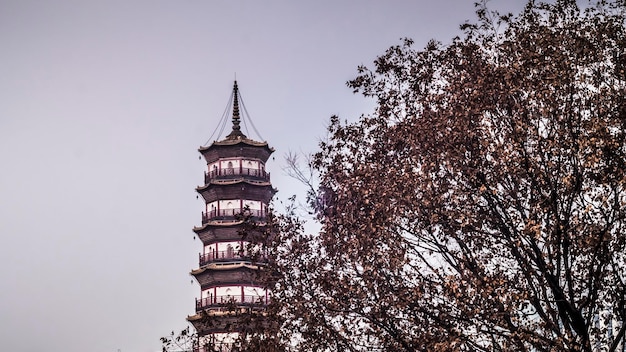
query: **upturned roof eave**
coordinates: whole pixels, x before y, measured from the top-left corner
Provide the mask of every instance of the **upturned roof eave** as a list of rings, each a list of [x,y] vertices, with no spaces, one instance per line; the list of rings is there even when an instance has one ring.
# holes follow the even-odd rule
[[[194,226],[192,230],[197,234],[204,232],[208,228],[222,228],[235,227],[239,227],[245,222],[242,220],[233,220],[231,221],[218,220],[214,221],[209,221],[204,224],[200,226]],[[259,221],[261,222],[256,222],[256,226],[264,226],[267,224],[263,221]]]
[[[267,181],[255,181],[249,180],[242,178],[232,180],[232,182],[222,182],[215,180],[213,180],[205,185],[197,186],[195,191],[200,192],[205,190],[212,186],[227,186],[234,185],[242,183],[246,183],[246,184],[258,187],[270,187],[272,186],[271,182]],[[276,193],[276,189],[274,193]]]
[[[249,261],[243,261],[241,262],[231,262],[216,264],[217,263],[212,263],[199,268],[193,269],[190,271],[190,275],[195,276],[200,275],[206,271],[223,271],[246,270],[257,270],[260,266]]]
[[[276,150],[269,146],[267,142],[261,142],[257,141],[247,138],[237,138],[235,139],[226,139],[219,141],[214,141],[211,145],[207,146],[201,146],[197,149],[200,153],[204,153],[214,148],[218,148],[236,146],[240,144],[244,144],[255,147],[265,147],[269,152],[273,152]]]

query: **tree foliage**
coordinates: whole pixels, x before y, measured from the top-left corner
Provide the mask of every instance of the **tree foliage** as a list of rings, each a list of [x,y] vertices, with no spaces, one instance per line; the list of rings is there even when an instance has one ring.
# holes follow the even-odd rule
[[[177,333],[173,331],[167,336],[161,337],[160,340],[162,344],[162,352],[191,352],[197,344],[197,335],[189,326]]]
[[[293,213],[282,216],[273,251],[280,278],[274,285],[274,301],[281,305],[282,327],[280,338],[301,351],[335,350],[340,351],[624,351],[626,323],[626,189],[626,72],[626,4],[622,1],[601,1],[579,8],[573,0],[550,3],[529,2],[519,16],[499,15],[480,3],[477,8],[478,22],[463,25],[464,35],[446,45],[433,41],[419,51],[408,38],[375,60],[374,68],[359,67],[359,75],[347,84],[355,91],[378,101],[375,112],[349,124],[332,117],[328,136],[312,159],[311,167],[319,173],[319,187],[313,190],[310,204],[322,227],[319,234],[303,234],[302,224]]]

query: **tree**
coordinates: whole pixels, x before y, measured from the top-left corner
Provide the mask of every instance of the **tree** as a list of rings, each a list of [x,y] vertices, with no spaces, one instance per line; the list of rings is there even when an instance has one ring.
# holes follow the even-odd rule
[[[477,5],[478,22],[461,26],[465,34],[446,45],[433,41],[419,51],[408,38],[376,59],[374,69],[359,67],[359,75],[347,84],[355,91],[378,101],[375,112],[349,124],[332,117],[328,135],[310,164],[319,175],[319,186],[312,189],[310,203],[322,229],[319,234],[303,235],[301,223],[293,213],[283,216],[274,247],[275,268],[280,274],[272,298],[281,306],[283,340],[290,340],[295,350],[388,351],[621,351],[625,350],[626,312],[626,164],[626,4],[622,1],[599,1],[580,9],[573,0],[558,0],[553,3],[529,2],[519,16],[501,15],[489,10],[484,2]]]

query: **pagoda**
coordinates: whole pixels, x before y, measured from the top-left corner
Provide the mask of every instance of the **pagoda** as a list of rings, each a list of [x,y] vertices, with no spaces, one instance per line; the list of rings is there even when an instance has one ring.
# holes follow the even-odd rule
[[[269,293],[257,274],[263,265],[261,259],[249,251],[255,244],[247,232],[251,231],[248,225],[254,222],[256,230],[263,227],[269,203],[276,191],[271,185],[270,175],[265,169],[266,162],[274,150],[267,143],[250,139],[241,132],[239,106],[240,94],[235,80],[232,95],[232,131],[224,139],[198,149],[208,165],[204,175],[204,184],[195,189],[203,198],[205,204],[201,226],[192,228],[204,246],[199,256],[198,268],[190,272],[200,286],[200,297],[196,299],[195,314],[187,318],[194,326],[198,335],[198,344],[196,351],[202,352],[215,351],[230,351],[233,343],[251,328],[246,317],[252,311],[263,310],[269,300]]]

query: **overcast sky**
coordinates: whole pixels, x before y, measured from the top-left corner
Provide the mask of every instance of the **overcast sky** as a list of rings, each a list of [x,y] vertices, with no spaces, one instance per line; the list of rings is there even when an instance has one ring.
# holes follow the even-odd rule
[[[473,17],[473,0],[405,1],[276,1],[144,0],[60,1],[0,0],[0,285],[0,349],[4,351],[127,352],[151,352],[160,350],[159,337],[186,326],[185,316],[194,313],[194,300],[200,289],[188,272],[197,266],[201,243],[193,238],[192,226],[200,224],[203,205],[196,197],[195,187],[203,182],[204,165],[196,149],[209,140],[229,100],[235,72],[247,110],[264,140],[277,150],[268,166],[279,201],[303,190],[283,173],[284,157],[289,151],[313,153],[331,114],[350,120],[372,110],[371,102],[353,94],[344,82],[356,76],[356,66],[370,63],[402,37],[413,37],[420,48],[432,37],[447,43],[458,31],[458,25]],[[492,0],[492,6],[517,11],[523,6],[524,0]]]

